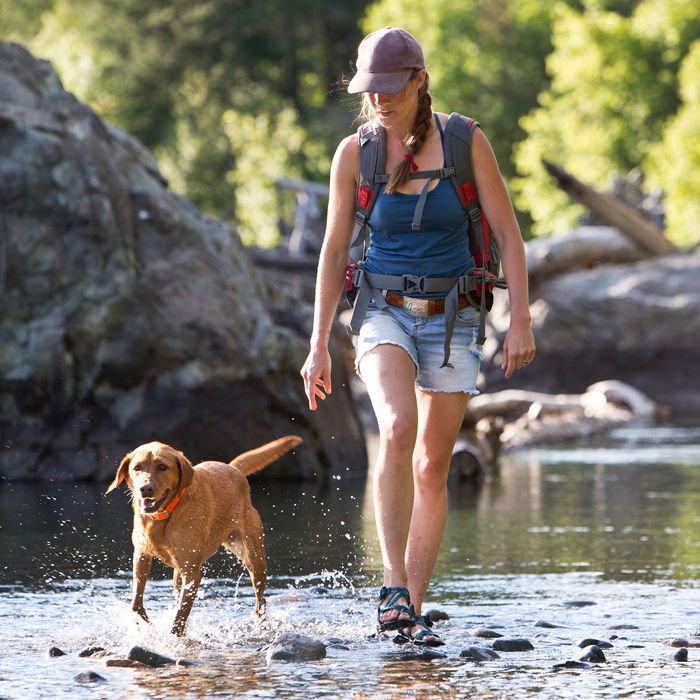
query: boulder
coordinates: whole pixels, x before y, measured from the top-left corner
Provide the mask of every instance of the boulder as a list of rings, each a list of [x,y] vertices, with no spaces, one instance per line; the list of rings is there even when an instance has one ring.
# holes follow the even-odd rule
[[[290,477],[313,478],[339,471],[367,469],[363,431],[348,389],[347,367],[340,342],[334,342],[334,393],[314,415],[308,409],[299,372],[307,352],[313,310],[261,276],[231,225],[210,219],[168,188],[154,158],[139,141],[105,121],[64,89],[49,63],[36,59],[19,44],[0,42],[0,430],[0,477],[20,479],[107,480],[125,453],[141,443],[159,439],[184,451],[193,462],[209,459],[228,461],[241,452],[283,435],[298,434],[305,445],[261,473],[261,478]]]
[[[581,393],[590,385],[601,380],[616,379],[629,384],[677,414],[700,414],[700,397],[688,380],[695,367],[700,326],[700,256],[688,253],[679,253],[623,264],[601,264],[590,269],[565,272],[539,282],[531,291],[531,310],[538,354],[532,364],[506,381],[500,368],[500,353],[508,322],[506,293],[497,292],[493,310],[489,316],[492,328],[485,346],[484,387],[487,392],[516,388],[555,393]]]

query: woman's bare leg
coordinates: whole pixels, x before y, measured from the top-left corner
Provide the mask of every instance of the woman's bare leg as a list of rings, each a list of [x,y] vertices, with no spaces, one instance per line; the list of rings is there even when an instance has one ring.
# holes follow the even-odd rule
[[[374,511],[384,567],[384,585],[391,587],[407,587],[405,560],[413,503],[412,457],[415,444],[418,418],[414,387],[416,368],[406,351],[396,345],[384,344],[369,351],[361,360],[361,372],[379,425],[379,448],[373,476]],[[381,615],[381,621],[408,618],[408,614],[392,610]],[[408,602],[401,599],[396,602],[405,606]]]

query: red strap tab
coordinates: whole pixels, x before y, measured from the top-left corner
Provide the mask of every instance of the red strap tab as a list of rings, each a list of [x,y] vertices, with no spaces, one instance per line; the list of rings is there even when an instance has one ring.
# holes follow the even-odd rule
[[[465,182],[458,185],[459,195],[461,200],[464,205],[468,205],[477,199],[476,189],[472,180],[468,180]]]
[[[371,201],[372,195],[372,189],[368,186],[361,186],[358,188],[357,199],[358,203],[361,208],[367,209]]]

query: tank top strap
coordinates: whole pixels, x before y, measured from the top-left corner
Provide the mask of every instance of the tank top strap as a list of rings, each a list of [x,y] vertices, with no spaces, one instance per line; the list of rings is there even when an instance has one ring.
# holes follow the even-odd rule
[[[442,144],[443,144],[444,147],[444,130],[438,115],[437,113],[434,113],[434,116],[436,124],[440,134]]]

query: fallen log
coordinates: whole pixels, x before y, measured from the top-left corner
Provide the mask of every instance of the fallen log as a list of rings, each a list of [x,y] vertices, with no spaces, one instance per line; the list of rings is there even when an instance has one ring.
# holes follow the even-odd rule
[[[657,255],[666,255],[677,251],[676,247],[664,237],[663,231],[639,214],[636,210],[612,195],[605,193],[598,192],[580,181],[562,167],[542,158],[542,163],[548,172],[556,179],[558,186],[562,189],[575,201],[584,205],[611,225],[617,228],[651,253]]]

